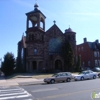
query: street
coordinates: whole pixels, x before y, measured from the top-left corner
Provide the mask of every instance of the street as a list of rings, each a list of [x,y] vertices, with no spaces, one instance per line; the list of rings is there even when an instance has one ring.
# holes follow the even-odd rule
[[[34,99],[32,100],[92,100],[91,97],[93,92],[96,91],[94,92],[99,93],[100,91],[100,79],[98,78],[99,79],[94,79],[90,80],[80,81],[65,83],[48,84],[37,85],[23,86],[21,87],[23,88],[29,92],[33,97]]]
[[[44,83],[35,85],[26,85],[12,86],[8,86],[0,87],[0,100],[92,100],[92,94],[94,91],[98,94],[100,91],[100,79],[98,78],[96,79],[87,80],[81,81],[77,81],[67,82],[61,83],[49,84]],[[95,99],[93,100],[97,100],[99,99]]]

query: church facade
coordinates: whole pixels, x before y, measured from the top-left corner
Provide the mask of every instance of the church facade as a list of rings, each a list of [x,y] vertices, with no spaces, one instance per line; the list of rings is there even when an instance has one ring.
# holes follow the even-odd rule
[[[47,71],[55,70],[59,70],[63,71],[64,69],[64,62],[61,56],[61,47],[65,40],[69,41],[71,45],[74,52],[74,59],[76,62],[76,33],[70,28],[66,29],[64,34],[56,24],[55,20],[54,23],[54,25],[50,27],[46,32],[45,29],[45,22],[46,16],[38,9],[38,5],[36,3],[34,6],[34,10],[30,12],[26,13],[27,18],[26,25],[26,36],[23,35],[21,40],[18,43],[18,55],[17,59],[20,64],[21,62],[21,65],[19,69],[23,70],[27,72],[32,72],[36,71],[49,70]],[[30,25],[31,23],[31,27]]]

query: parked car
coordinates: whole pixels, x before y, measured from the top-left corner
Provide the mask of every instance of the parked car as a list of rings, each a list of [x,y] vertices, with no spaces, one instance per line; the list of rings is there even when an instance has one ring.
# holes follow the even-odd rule
[[[90,70],[91,70],[90,67],[81,67],[81,71]]]
[[[44,82],[54,84],[52,83],[59,82],[67,82],[65,81],[70,82],[72,78],[72,74],[69,72],[59,72],[61,73],[57,73],[53,75],[53,76],[49,78],[46,78],[45,77]]]
[[[79,80],[92,79],[96,79],[98,75],[99,74],[90,70],[85,70],[87,71],[83,71],[78,74],[79,75],[74,75],[74,79],[75,81]]]
[[[100,78],[100,67],[95,67],[91,70],[98,73],[98,77]]]

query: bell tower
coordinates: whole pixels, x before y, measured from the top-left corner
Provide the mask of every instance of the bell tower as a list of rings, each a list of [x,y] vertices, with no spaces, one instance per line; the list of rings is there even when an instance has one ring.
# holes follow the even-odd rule
[[[45,18],[46,18],[44,14],[37,8],[39,7],[36,3],[34,6],[34,10],[27,13],[26,14],[27,18],[26,25],[26,42],[37,42],[35,41],[40,42],[38,41],[43,42],[44,38],[45,28]]]
[[[27,30],[30,28],[34,29],[39,29],[43,31],[45,31],[45,18],[46,18],[44,14],[37,8],[39,7],[36,3],[34,6],[34,10],[30,12],[26,13],[27,17],[26,31]],[[32,24],[31,27],[29,27],[29,22]]]
[[[34,6],[34,10],[27,13],[26,14],[27,18],[26,25],[26,46],[27,44],[26,52],[27,52],[26,56],[27,68],[29,72],[36,70],[40,70],[39,67],[40,65],[38,64],[41,64],[41,68],[43,66],[44,62],[43,63],[44,55],[44,39],[45,35],[44,37],[45,33],[45,18],[46,18],[44,14],[37,8],[39,7],[36,3]]]

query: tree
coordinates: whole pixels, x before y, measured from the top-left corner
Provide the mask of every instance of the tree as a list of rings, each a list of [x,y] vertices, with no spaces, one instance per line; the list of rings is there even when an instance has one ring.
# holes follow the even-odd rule
[[[13,54],[8,52],[8,54],[7,52],[4,56],[4,61],[2,62],[2,66],[1,69],[3,73],[4,71],[5,76],[6,76],[10,75],[14,73],[15,63],[15,59]]]
[[[64,70],[67,71],[72,71],[72,69],[74,65],[74,52],[73,52],[71,44],[67,41],[65,41],[62,46],[62,50],[61,51],[62,57],[64,60]]]
[[[80,71],[81,65],[81,58],[79,54],[78,56],[76,68],[76,71]]]

